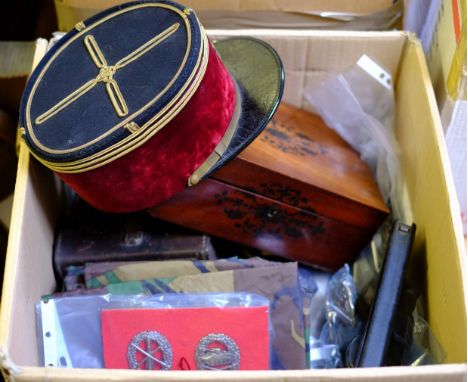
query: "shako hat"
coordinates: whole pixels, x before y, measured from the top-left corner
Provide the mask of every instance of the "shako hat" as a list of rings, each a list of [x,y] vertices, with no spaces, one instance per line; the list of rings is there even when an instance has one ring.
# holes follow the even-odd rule
[[[261,132],[273,115],[281,99],[284,80],[282,64],[276,52],[264,42],[250,38],[231,38],[211,43],[193,10],[169,1],[139,1],[116,6],[78,24],[51,48],[35,69],[25,89],[20,110],[21,132],[32,153],[38,160],[51,169],[83,198],[96,208],[111,212],[130,212],[154,206],[186,188],[197,183],[239,153]]]

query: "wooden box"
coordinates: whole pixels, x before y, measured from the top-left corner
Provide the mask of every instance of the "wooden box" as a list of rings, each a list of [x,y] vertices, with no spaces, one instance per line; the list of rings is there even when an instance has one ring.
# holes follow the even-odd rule
[[[370,170],[355,151],[316,115],[283,103],[263,133],[237,157],[206,180],[150,210],[151,214],[159,218],[240,243],[280,256],[328,269],[336,269],[355,258],[370,239],[388,212]]]

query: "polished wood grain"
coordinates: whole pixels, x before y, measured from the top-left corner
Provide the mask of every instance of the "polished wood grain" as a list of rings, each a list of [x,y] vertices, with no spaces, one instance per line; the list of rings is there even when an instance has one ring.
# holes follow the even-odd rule
[[[344,223],[317,215],[303,209],[211,179],[207,179],[196,186],[173,197],[171,201],[155,207],[151,210],[151,214],[165,220],[192,228],[211,235],[227,239],[293,260],[331,270],[337,269],[347,262],[351,262],[371,238],[372,233]]]
[[[154,216],[216,236],[221,237],[291,259],[329,269],[335,269],[354,259],[368,242],[389,212],[369,169],[356,152],[335,132],[326,126],[318,116],[282,103],[265,131],[237,157],[207,179],[149,211]]]
[[[261,184],[279,184],[300,192],[302,197],[308,199],[305,208],[327,217],[362,227],[372,228],[379,224],[388,213],[388,209],[383,200],[370,170],[355,151],[333,130],[326,126],[322,119],[318,116],[292,106],[282,103],[279,107],[273,119],[261,135],[238,156],[211,177],[215,179],[256,192],[262,192]]]

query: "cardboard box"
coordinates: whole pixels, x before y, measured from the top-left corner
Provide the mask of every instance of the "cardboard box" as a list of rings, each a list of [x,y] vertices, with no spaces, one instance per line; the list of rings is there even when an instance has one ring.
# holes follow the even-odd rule
[[[418,227],[412,258],[422,260],[424,266],[416,271],[425,279],[426,317],[447,354],[446,365],[365,369],[229,372],[155,372],[122,370],[58,369],[38,367],[34,305],[43,294],[52,292],[55,287],[51,257],[55,225],[60,211],[60,189],[52,174],[31,158],[25,146],[21,145],[18,175],[14,202],[0,317],[0,361],[5,374],[10,374],[13,381],[95,381],[99,380],[130,381],[266,381],[442,381],[446,382],[466,380],[466,339],[465,268],[464,243],[460,219],[454,219],[459,213],[446,150],[436,103],[420,43],[410,35],[402,32],[368,33],[356,32],[271,31],[211,31],[211,35],[219,38],[233,34],[255,35],[268,41],[276,48],[283,59],[286,71],[285,101],[297,106],[307,107],[303,94],[304,89],[312,84],[319,73],[342,70],[354,64],[363,53],[374,57],[391,71],[395,78],[397,114],[396,133],[401,146],[403,165],[399,200],[405,216],[400,216],[405,223],[416,222]],[[38,43],[37,58],[44,49],[43,43]]]
[[[301,26],[311,29],[324,28],[338,28],[369,30],[389,29],[389,27],[383,28],[377,26],[389,23],[393,26],[395,15],[401,13],[401,1],[392,8],[393,0],[274,0],[183,0],[183,4],[194,9],[205,28],[273,27],[271,28]],[[55,0],[59,31],[67,31],[73,28],[75,24],[105,9],[129,0]]]
[[[432,79],[444,131],[459,201],[465,237],[467,232],[467,166],[466,111],[467,107],[466,94],[466,58],[467,50],[466,21],[467,17],[466,0],[438,0],[430,2],[422,0],[405,0],[405,13],[404,28],[416,32],[421,39],[428,63],[429,72]]]
[[[32,63],[35,41],[0,41],[0,57],[3,57],[0,61],[0,108],[12,115],[16,115],[19,108],[21,98],[24,88]]]

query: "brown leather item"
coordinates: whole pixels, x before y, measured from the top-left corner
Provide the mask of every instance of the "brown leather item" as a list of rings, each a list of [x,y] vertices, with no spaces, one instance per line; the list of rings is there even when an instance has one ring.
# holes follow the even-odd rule
[[[334,131],[326,126],[320,117],[283,103],[264,132],[238,156],[208,179],[150,210],[153,216],[234,241],[294,260],[329,269],[338,269],[343,263],[353,261],[388,214],[388,210],[380,194],[370,170],[355,151]]]

